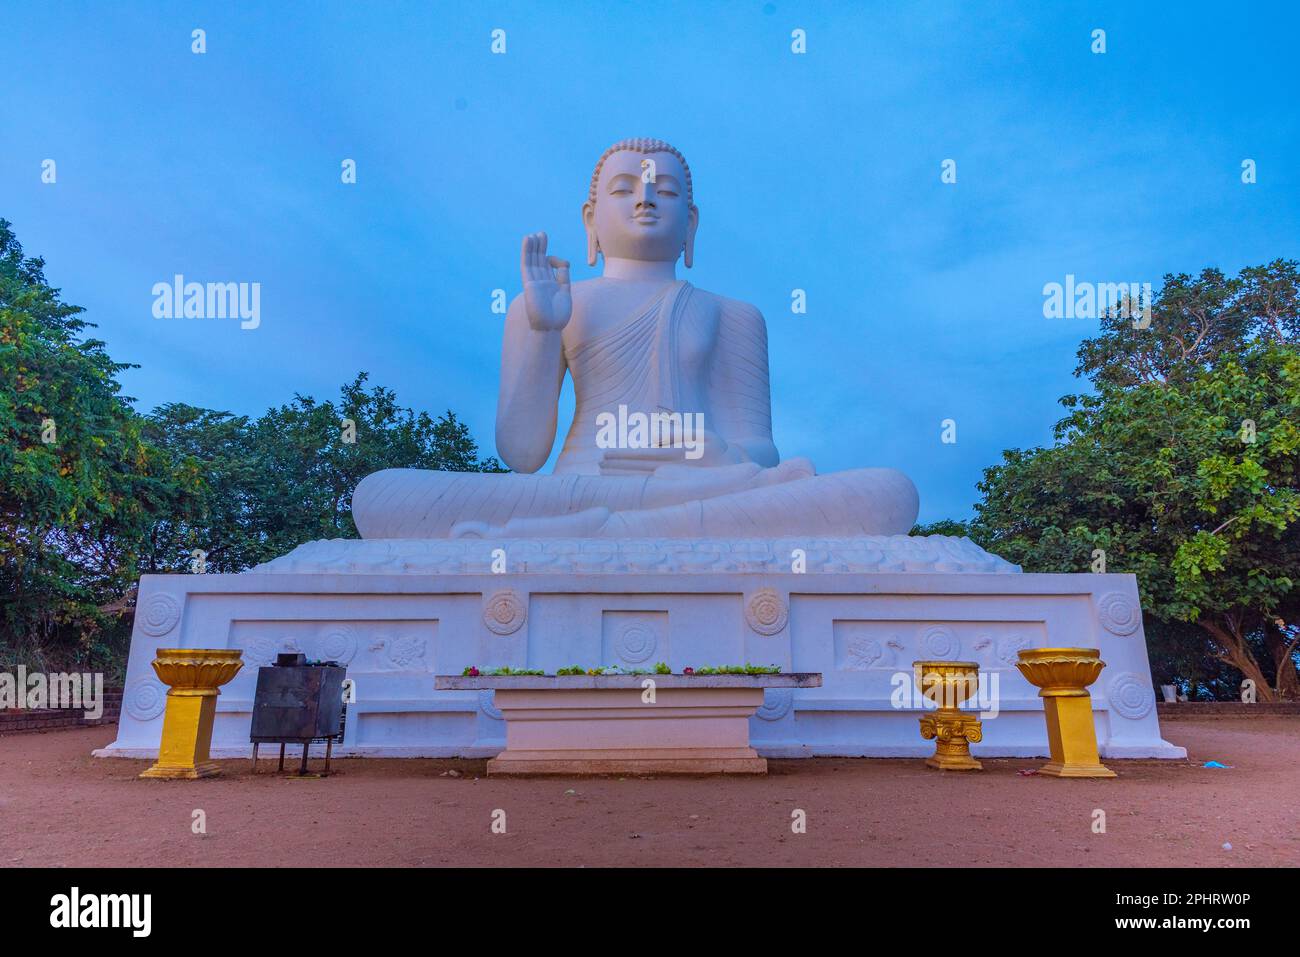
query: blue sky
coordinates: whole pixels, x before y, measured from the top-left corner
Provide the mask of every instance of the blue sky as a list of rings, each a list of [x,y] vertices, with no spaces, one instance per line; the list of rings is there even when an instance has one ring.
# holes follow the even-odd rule
[[[1147,281],[1212,264],[1229,271],[1300,252],[1300,73],[1295,52],[1300,10],[1294,3],[583,3],[69,4],[7,1],[0,9],[0,210],[69,301],[85,306],[116,360],[140,363],[123,381],[143,410],[170,400],[254,414],[299,392],[325,398],[362,368],[415,408],[456,410],[491,453],[502,318],[490,310],[494,288],[517,294],[520,236],[541,229],[587,279],[579,211],[594,162],[609,143],[629,135],[667,138],[689,158],[701,217],[692,283],[757,305],[768,319],[775,437],[783,456],[807,455],[824,471],[881,464],[904,469],[920,488],[923,520],[969,516],[982,470],[1005,449],[1049,442],[1059,396],[1077,389],[1074,352],[1096,320],[1043,318],[1043,283]],[[261,326],[153,319],[151,287],[178,272],[195,281],[261,282]],[[807,290],[808,314],[790,314],[793,288]],[[340,183],[342,159],[357,161],[357,184]],[[957,444],[940,442],[942,419],[957,420]],[[940,182],[942,160],[957,160],[957,184]],[[1241,161],[1256,160],[1258,183],[1241,184]],[[792,29],[806,30],[807,54],[790,52]],[[206,30],[207,53],[191,53],[192,29]],[[41,183],[41,161],[57,161],[57,183]],[[495,28],[506,30],[506,55],[489,50]],[[1106,30],[1106,54],[1089,50],[1095,28]]]

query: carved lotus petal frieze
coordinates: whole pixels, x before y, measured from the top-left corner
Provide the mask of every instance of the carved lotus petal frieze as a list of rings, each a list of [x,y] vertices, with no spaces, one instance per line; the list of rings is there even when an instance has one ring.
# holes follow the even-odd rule
[[[217,688],[231,680],[243,665],[241,649],[158,649],[157,657],[153,660],[152,665],[160,680],[176,692],[209,691],[215,694]]]

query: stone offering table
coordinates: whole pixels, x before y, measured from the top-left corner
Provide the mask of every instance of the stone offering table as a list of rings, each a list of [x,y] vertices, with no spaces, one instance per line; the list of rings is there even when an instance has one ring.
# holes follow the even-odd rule
[[[822,685],[819,673],[737,675],[465,676],[436,676],[436,689],[491,691],[506,725],[506,750],[488,762],[488,774],[766,773],[767,763],[749,744],[749,720],[764,701],[764,688],[813,688]]]

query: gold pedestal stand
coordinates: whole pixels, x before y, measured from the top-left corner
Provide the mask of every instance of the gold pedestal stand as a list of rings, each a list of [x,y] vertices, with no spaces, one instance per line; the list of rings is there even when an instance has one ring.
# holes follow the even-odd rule
[[[1106,664],[1099,659],[1099,649],[1075,648],[1043,648],[1020,651],[1017,667],[1030,682],[1041,689],[1039,694],[1043,699],[1050,749],[1051,761],[1038,770],[1043,775],[1076,778],[1116,777],[1115,773],[1100,763],[1091,701],[1087,686],[1095,681]]]
[[[935,753],[925,761],[927,766],[947,770],[982,770],[982,764],[970,754],[969,743],[982,741],[982,725],[977,717],[960,711],[958,706],[975,695],[978,687],[979,663],[934,660],[913,662],[916,684],[926,698],[940,705],[934,712],[919,718],[922,738],[936,740]]]
[[[242,666],[242,651],[222,649],[158,649],[153,666],[160,680],[169,686],[167,697],[158,761],[140,774],[141,778],[194,779],[220,774],[219,766],[208,758],[219,688],[232,679]]]

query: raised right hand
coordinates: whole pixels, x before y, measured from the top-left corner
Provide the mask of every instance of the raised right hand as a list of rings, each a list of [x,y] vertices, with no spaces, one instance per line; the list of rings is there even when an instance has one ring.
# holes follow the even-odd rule
[[[568,324],[572,309],[569,273],[570,265],[567,261],[547,255],[547,237],[544,231],[524,237],[521,252],[521,272],[527,318],[532,329],[539,331],[560,331]]]

